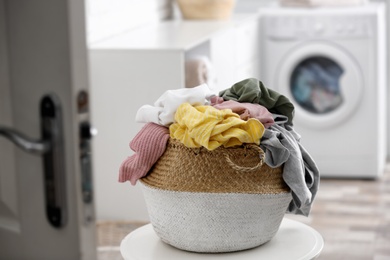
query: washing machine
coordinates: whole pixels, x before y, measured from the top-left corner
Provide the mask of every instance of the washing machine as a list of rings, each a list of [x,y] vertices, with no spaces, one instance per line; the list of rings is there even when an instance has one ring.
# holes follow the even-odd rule
[[[322,177],[361,178],[378,178],[384,170],[386,151],[386,91],[385,12],[385,5],[380,3],[371,3],[362,6],[331,8],[264,7],[260,11],[261,44],[260,71],[261,79],[267,87],[274,89],[288,97],[295,107],[294,128],[301,136],[301,143],[313,157],[319,167]]]

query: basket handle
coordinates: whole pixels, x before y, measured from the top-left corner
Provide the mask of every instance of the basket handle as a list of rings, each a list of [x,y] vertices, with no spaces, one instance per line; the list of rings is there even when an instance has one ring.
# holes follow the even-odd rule
[[[225,158],[227,162],[230,166],[232,168],[235,170],[243,172],[249,172],[254,171],[262,167],[264,160],[264,152],[259,146],[255,145],[246,145],[245,148],[254,149],[258,151],[260,160],[258,164],[252,167],[246,167],[235,164],[231,159],[228,154],[224,154]]]

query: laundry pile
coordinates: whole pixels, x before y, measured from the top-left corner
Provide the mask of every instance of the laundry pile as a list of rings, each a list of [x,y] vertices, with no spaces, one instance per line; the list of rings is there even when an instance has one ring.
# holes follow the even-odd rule
[[[300,135],[294,131],[293,126],[294,106],[286,97],[264,86],[262,82],[253,78],[249,78],[235,84],[230,88],[222,91],[217,95],[209,90],[207,85],[203,84],[193,88],[186,88],[166,91],[153,105],[144,105],[137,111],[136,122],[146,123],[130,143],[130,147],[135,153],[122,162],[119,172],[119,182],[130,181],[133,186],[138,180],[147,175],[153,166],[164,153],[169,138],[176,139],[186,146],[192,148],[204,147],[209,150],[213,150],[219,147],[231,147],[249,143],[258,144],[265,154],[265,163],[272,168],[283,166],[283,179],[291,190],[293,197],[286,212],[308,216],[319,185],[319,171],[313,159],[300,143]]]

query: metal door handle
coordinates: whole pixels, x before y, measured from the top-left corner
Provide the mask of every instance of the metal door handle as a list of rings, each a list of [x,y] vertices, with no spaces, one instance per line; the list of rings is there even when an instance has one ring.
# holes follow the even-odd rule
[[[60,100],[54,94],[43,96],[40,105],[41,129],[42,140],[35,140],[24,135],[16,130],[6,127],[0,126],[0,135],[4,136],[16,145],[25,151],[43,156],[45,197],[46,207],[46,213],[48,220],[52,226],[59,228],[65,225],[67,218],[65,176],[65,168],[64,164],[65,156],[63,142],[62,119]]]
[[[34,140],[13,129],[6,127],[0,126],[0,135],[2,135],[7,138],[20,148],[27,152],[40,155],[45,153],[49,151],[51,149],[51,145],[49,140]]]

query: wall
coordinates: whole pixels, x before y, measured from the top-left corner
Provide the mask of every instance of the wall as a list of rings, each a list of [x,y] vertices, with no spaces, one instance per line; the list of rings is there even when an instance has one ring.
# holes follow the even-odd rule
[[[130,30],[148,23],[164,20],[174,17],[179,19],[181,16],[175,0],[86,0],[86,9],[87,39],[90,44],[121,33],[125,31]],[[236,0],[235,12],[254,12],[261,7],[275,1],[276,0],[264,0],[260,1],[256,0]]]
[[[386,21],[387,29],[387,45],[386,43],[387,49],[387,54],[386,52],[387,58],[387,109],[387,156],[387,160],[390,161],[390,48],[390,18],[390,0],[371,0],[371,2],[383,2],[387,4],[387,14],[386,12],[387,18],[387,23]]]
[[[86,9],[87,37],[88,43],[93,43],[114,35],[119,34],[125,31],[130,30],[148,23],[154,22],[170,18],[173,15],[172,0],[86,0]]]
[[[387,45],[386,43],[387,49],[387,98],[387,107],[388,105],[387,112],[387,139],[388,137],[387,144],[387,159],[390,160],[390,0],[383,0],[381,1],[387,3],[387,23],[386,21],[387,29]]]

